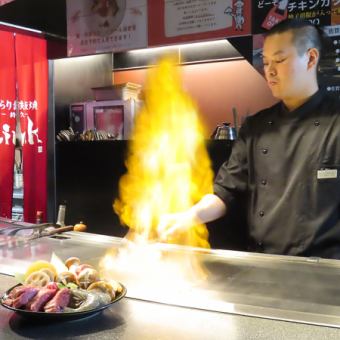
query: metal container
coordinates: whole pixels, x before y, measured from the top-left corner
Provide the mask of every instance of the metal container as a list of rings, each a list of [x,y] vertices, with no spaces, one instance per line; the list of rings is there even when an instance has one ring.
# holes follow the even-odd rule
[[[236,138],[236,129],[230,126],[230,123],[222,123],[222,124],[217,126],[211,137],[214,139],[235,140]]]

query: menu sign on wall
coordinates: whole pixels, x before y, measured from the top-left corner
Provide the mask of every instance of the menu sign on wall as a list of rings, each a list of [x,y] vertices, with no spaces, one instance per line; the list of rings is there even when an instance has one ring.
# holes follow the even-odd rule
[[[253,16],[252,33],[260,33],[271,29],[274,25],[287,18],[290,19],[299,19],[308,20],[316,25],[326,26],[331,24],[331,15],[335,5],[340,0],[257,0],[253,2]]]
[[[329,38],[329,47],[324,54],[320,65],[321,79],[323,84],[329,93],[340,98],[340,24],[335,26],[327,26],[323,28],[325,33]]]
[[[148,18],[149,46],[161,45],[189,41],[205,40],[215,38],[233,36],[238,36],[250,34],[250,20],[251,14],[250,1],[235,0],[148,0],[148,9],[149,13]]]
[[[147,46],[147,0],[85,0],[81,1],[67,0],[67,15],[68,55],[71,56],[92,54],[113,51],[120,51],[138,48],[143,48]]]
[[[232,0],[222,1],[198,1],[196,0],[191,3],[188,3],[184,0],[180,1],[165,1],[165,36],[168,37],[179,36],[185,34],[191,34],[230,28],[232,24],[233,17],[225,12],[227,8],[232,8]]]

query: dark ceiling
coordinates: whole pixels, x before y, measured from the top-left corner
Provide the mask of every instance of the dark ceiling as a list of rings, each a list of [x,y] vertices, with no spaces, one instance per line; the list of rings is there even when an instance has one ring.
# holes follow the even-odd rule
[[[66,0],[14,0],[14,1],[0,7],[0,21],[40,30],[48,34],[66,38],[67,34],[66,17]]]

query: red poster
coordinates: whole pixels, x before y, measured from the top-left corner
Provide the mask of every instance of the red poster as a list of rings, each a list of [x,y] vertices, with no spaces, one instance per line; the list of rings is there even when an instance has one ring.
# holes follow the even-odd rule
[[[235,36],[249,35],[251,31],[251,4],[250,0],[191,0],[190,3],[185,0],[148,0],[148,32],[149,36],[148,45],[152,46],[172,44],[194,41],[209,40],[219,38]]]
[[[333,0],[332,2],[331,13],[332,11],[331,18],[331,25],[339,25],[340,23],[340,1],[338,0]]]
[[[12,218],[12,205],[13,185],[14,163],[15,135],[15,111],[14,107],[15,103],[15,66],[14,43],[14,37],[13,33],[0,31],[0,39],[1,43],[0,54],[0,60],[1,64],[0,71],[0,217]]]
[[[41,38],[16,34],[16,41],[17,79],[18,87],[18,108],[22,133],[23,153],[24,193],[24,220],[27,222],[35,222],[36,211],[42,211],[46,219],[47,197],[47,122],[48,98],[48,66],[46,46],[46,41]]]
[[[14,1],[15,0],[0,0],[0,6],[1,6]]]

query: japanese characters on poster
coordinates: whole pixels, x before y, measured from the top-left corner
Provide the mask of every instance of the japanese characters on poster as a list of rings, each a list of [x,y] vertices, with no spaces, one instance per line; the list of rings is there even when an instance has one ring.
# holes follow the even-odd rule
[[[320,65],[321,80],[324,86],[329,93],[339,97],[340,99],[340,24],[335,26],[329,26],[323,27],[324,31],[329,38],[329,47],[324,54],[322,59]]]
[[[331,24],[331,15],[334,8],[334,3],[339,1],[337,0],[257,0],[253,2],[253,6],[252,13],[253,11],[252,34],[261,33],[269,29],[274,25],[287,18],[290,19],[301,19],[308,20],[316,25],[325,26]]]
[[[42,141],[39,137],[39,127],[34,127],[34,123],[30,117],[30,113],[38,110],[38,104],[37,100],[29,101],[20,101],[4,99],[0,98],[0,115],[8,117],[15,120],[17,110],[21,120],[22,119],[27,119],[27,131],[21,132],[21,137],[22,145],[28,144],[33,145],[42,144]],[[2,131],[0,131],[0,144],[4,144],[7,145],[11,144],[16,145],[16,132],[14,129],[10,131],[10,127],[7,123],[2,126]]]
[[[250,34],[251,2],[247,0],[161,0],[157,1],[153,0],[148,0],[148,27],[149,37],[148,46],[154,46],[189,41],[205,40],[213,38],[233,36],[240,36]]]
[[[67,0],[67,15],[68,55],[71,56],[92,54],[113,51],[120,51],[138,48],[143,48],[147,46],[147,0],[85,0],[81,1]]]
[[[232,0],[220,1],[207,1],[209,2],[195,0],[188,4],[186,1],[169,1],[165,1],[165,37],[171,37],[186,34],[190,34],[229,28],[232,26]],[[242,22],[244,18],[240,22],[240,28],[242,28]]]

